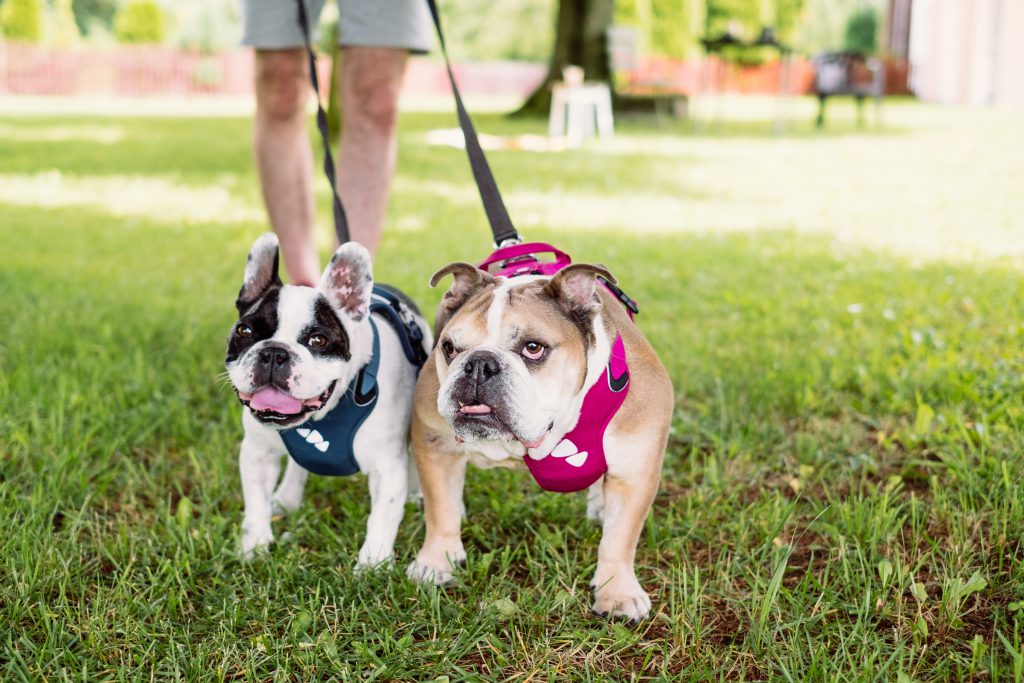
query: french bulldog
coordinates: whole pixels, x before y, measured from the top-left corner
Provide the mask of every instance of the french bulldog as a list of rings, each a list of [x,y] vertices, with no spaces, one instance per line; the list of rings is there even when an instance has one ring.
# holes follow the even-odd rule
[[[634,567],[635,550],[648,512],[656,495],[674,404],[673,388],[658,357],[623,306],[597,278],[614,284],[615,279],[603,266],[572,264],[553,275],[495,276],[466,263],[454,263],[436,272],[430,285],[450,274],[454,279],[438,310],[438,343],[423,369],[416,385],[412,423],[413,450],[422,488],[426,525],[425,541],[407,572],[413,580],[442,584],[452,579],[454,567],[466,557],[460,534],[466,466],[524,468],[527,458],[564,458],[576,467],[595,454],[568,452],[563,437],[577,426],[585,396],[609,367],[612,347],[624,348],[628,364],[629,393],[606,425],[602,443],[608,471],[588,489],[587,517],[604,523],[592,585],[596,593],[592,609],[600,615],[622,616],[637,621],[649,615],[651,600],[636,578]]]
[[[283,478],[276,487],[282,457],[288,453],[285,430],[293,429],[322,452],[329,446],[315,426],[333,410],[371,360],[374,336],[370,320],[375,319],[379,348],[376,403],[356,433],[349,452],[361,472],[367,475],[371,502],[365,541],[358,553],[356,568],[375,566],[390,559],[414,472],[409,472],[408,433],[417,368],[406,360],[396,329],[370,311],[373,282],[371,258],[364,247],[352,242],[341,245],[328,263],[317,288],[283,285],[278,274],[279,248],[277,238],[269,232],[253,243],[236,303],[239,318],[229,334],[225,364],[232,384],[245,408],[239,462],[244,501],[241,548],[244,557],[274,541],[270,520],[274,511],[289,512],[300,508],[308,472],[289,456]],[[427,324],[407,299],[402,314],[411,317],[422,332],[425,352],[432,346],[432,336]]]

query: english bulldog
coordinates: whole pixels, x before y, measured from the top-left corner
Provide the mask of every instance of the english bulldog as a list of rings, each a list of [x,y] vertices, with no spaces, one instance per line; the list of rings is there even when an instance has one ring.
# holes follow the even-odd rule
[[[407,572],[413,580],[442,584],[451,580],[455,566],[466,558],[460,534],[466,466],[523,468],[528,458],[566,458],[567,468],[583,465],[594,453],[579,452],[564,437],[577,426],[586,395],[611,366],[612,347],[625,350],[630,391],[605,427],[602,443],[608,471],[588,489],[587,516],[604,524],[592,585],[596,594],[592,609],[602,615],[622,616],[637,621],[648,615],[652,602],[634,575],[635,548],[656,493],[674,405],[673,389],[663,364],[622,305],[597,278],[616,282],[603,266],[572,264],[551,276],[496,277],[467,263],[454,263],[438,271],[431,280],[432,287],[449,274],[455,279],[442,301],[438,315],[438,343],[418,379],[413,407],[412,444],[423,496],[426,525],[425,541]]]
[[[241,549],[245,558],[272,542],[271,513],[295,511],[301,504],[308,471],[289,456],[283,479],[277,484],[281,460],[294,446],[286,445],[285,437],[297,439],[315,455],[332,456],[332,446],[317,427],[343,399],[358,393],[376,345],[379,351],[372,410],[348,444],[347,456],[352,468],[367,474],[371,502],[365,541],[358,553],[356,568],[374,566],[391,558],[410,483],[416,480],[409,467],[408,433],[417,368],[406,359],[396,330],[370,310],[373,282],[371,258],[364,247],[352,242],[341,245],[331,259],[317,288],[283,285],[278,274],[278,240],[271,232],[258,238],[249,254],[236,304],[239,316],[228,337],[226,363],[229,378],[243,406],[244,435],[240,449],[239,464],[244,500]],[[426,351],[432,345],[430,329],[411,302],[403,298],[403,311],[421,330]],[[354,406],[371,405],[356,395]]]

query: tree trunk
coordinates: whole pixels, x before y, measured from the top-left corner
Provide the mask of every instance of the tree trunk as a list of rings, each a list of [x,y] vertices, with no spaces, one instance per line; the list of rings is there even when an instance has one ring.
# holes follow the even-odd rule
[[[570,64],[583,67],[587,81],[603,81],[614,87],[609,61],[607,32],[612,23],[614,0],[559,0],[555,44],[547,75],[542,83],[527,99],[515,115],[545,115],[550,107],[552,85],[562,79],[562,69]]]

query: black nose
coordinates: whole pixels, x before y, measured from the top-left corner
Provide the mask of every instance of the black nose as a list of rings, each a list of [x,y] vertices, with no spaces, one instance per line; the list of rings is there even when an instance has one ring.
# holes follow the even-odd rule
[[[467,357],[463,365],[463,370],[466,375],[473,378],[476,383],[481,384],[486,382],[500,373],[501,369],[500,363],[498,358],[494,353],[487,351],[478,351]]]
[[[287,349],[279,346],[269,346],[260,350],[258,357],[258,363],[262,366],[269,369],[283,366],[289,361],[290,355]]]

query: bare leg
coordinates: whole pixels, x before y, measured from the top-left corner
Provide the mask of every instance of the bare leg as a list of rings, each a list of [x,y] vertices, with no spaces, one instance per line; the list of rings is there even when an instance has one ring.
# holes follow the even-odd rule
[[[305,108],[309,87],[305,52],[301,49],[256,50],[256,94],[257,108],[254,130],[254,147],[263,194],[271,225],[279,239],[286,272],[292,284],[314,286],[319,280],[320,272],[314,234],[314,204],[312,188],[312,154],[309,142]]]
[[[409,53],[402,49],[352,46],[344,48],[341,71],[341,85],[343,116],[338,169],[338,189],[348,215],[352,239],[362,244],[375,256],[381,236],[397,151],[398,99]]]

